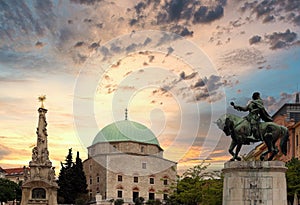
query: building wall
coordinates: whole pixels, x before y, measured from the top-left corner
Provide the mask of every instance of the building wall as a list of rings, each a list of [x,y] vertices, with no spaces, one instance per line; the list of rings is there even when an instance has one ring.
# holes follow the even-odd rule
[[[130,142],[116,142],[104,143],[100,143],[93,145],[88,148],[88,152],[91,157],[101,154],[114,153],[132,153],[144,155],[156,155],[162,157],[163,157],[163,152],[157,145],[142,143],[134,142],[128,141]]]
[[[139,197],[143,197],[147,201],[149,198],[149,193],[153,193],[155,198],[162,200],[170,191],[170,184],[176,182],[177,167],[177,163],[162,158],[162,151],[157,145],[148,145],[143,143],[129,142],[119,142],[110,144],[106,143],[99,143],[88,148],[89,150],[89,158],[83,162],[83,165],[86,176],[91,198],[95,197],[97,191],[101,194],[103,199],[107,200],[121,198],[128,203],[133,203],[133,192],[138,192]],[[150,178],[154,179],[154,184],[150,184]],[[118,176],[122,176],[122,181],[118,181]],[[118,197],[118,191],[122,193],[122,197]],[[136,176],[137,178],[137,182],[133,181]],[[160,155],[156,155],[158,151]],[[99,181],[98,183],[97,177],[99,177]],[[143,145],[143,150],[140,149]]]
[[[295,139],[295,158],[296,158],[300,159],[300,122],[298,122],[298,123],[294,125]]]
[[[106,181],[107,177],[106,170],[104,165],[106,164],[106,158],[107,157],[103,156],[98,158],[96,161],[94,158],[89,158],[83,162],[83,167],[86,177],[87,184],[87,188],[89,192],[90,198],[94,197],[99,192],[104,199],[106,196]]]

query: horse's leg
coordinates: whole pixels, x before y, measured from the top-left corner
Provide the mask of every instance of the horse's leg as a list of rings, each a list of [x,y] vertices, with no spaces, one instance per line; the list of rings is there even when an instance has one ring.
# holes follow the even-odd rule
[[[263,161],[264,161],[265,156],[269,153],[272,153],[274,151],[273,146],[272,133],[266,133],[264,136],[264,141],[267,146],[268,150],[264,152],[263,153],[260,157],[260,160]]]
[[[235,155],[234,157],[237,161],[241,161],[241,159],[238,155],[241,149],[242,145],[240,142],[239,145],[238,143],[235,151]]]
[[[229,150],[228,150],[231,155],[233,156],[230,160],[230,161],[234,161],[235,159],[235,155],[234,151],[233,151],[237,144],[235,141],[236,140],[232,140],[231,144],[230,145]]]
[[[272,143],[273,147],[273,151],[271,155],[268,159],[268,161],[269,161],[273,160],[274,156],[276,156],[279,151],[278,148],[275,143],[276,143],[275,139]]]

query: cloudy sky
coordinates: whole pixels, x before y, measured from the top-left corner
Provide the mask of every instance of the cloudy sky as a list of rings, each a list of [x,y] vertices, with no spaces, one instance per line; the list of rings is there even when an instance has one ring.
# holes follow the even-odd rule
[[[230,101],[243,105],[247,103],[254,91],[260,91],[268,111],[272,114],[286,102],[293,102],[300,83],[300,4],[300,0],[273,1],[231,0],[109,0],[0,0],[0,121],[0,166],[5,168],[26,166],[31,158],[31,151],[36,142],[35,132],[38,116],[37,110],[40,105],[37,99],[39,95],[46,95],[49,149],[52,162],[60,170],[59,162],[64,160],[69,148],[80,152],[83,160],[87,157],[86,147],[90,146],[96,134],[105,126],[115,121],[124,120],[124,110],[128,107],[128,119],[142,123],[151,129],[156,135],[168,159],[178,162],[179,169],[184,169],[196,164],[205,159],[216,168],[221,168],[223,163],[231,157],[226,153],[231,139],[222,134],[213,122],[224,112],[234,112],[229,106]],[[242,153],[246,153],[252,146],[242,148]]]

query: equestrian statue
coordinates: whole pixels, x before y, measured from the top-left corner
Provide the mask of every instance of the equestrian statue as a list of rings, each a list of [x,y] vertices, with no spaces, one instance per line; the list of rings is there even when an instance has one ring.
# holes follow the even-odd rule
[[[241,161],[241,159],[238,155],[242,145],[248,145],[255,142],[264,141],[268,149],[260,155],[260,161],[264,161],[267,154],[271,153],[267,160],[270,161],[279,153],[279,151],[276,145],[276,141],[281,137],[280,146],[281,151],[285,156],[287,153],[287,143],[289,136],[288,129],[285,127],[272,122],[273,120],[264,107],[262,99],[260,97],[260,92],[254,92],[252,96],[252,100],[244,107],[240,106],[236,106],[233,102],[229,103],[233,106],[233,108],[239,111],[249,111],[248,115],[244,117],[240,117],[232,114],[224,114],[218,119],[216,123],[219,128],[224,132],[226,136],[231,136],[232,140],[231,144],[229,148],[229,152],[233,157],[229,160],[234,161],[234,160]]]

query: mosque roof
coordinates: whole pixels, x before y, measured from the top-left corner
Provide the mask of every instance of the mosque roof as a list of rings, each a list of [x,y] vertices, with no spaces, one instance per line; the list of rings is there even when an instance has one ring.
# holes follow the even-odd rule
[[[158,141],[156,137],[152,131],[150,129],[143,125],[139,123],[133,121],[127,120],[121,120],[123,121],[118,121],[108,125],[101,130],[96,136],[93,141],[92,145],[94,145],[98,143],[107,142],[123,142],[130,141],[155,145],[160,146]]]

